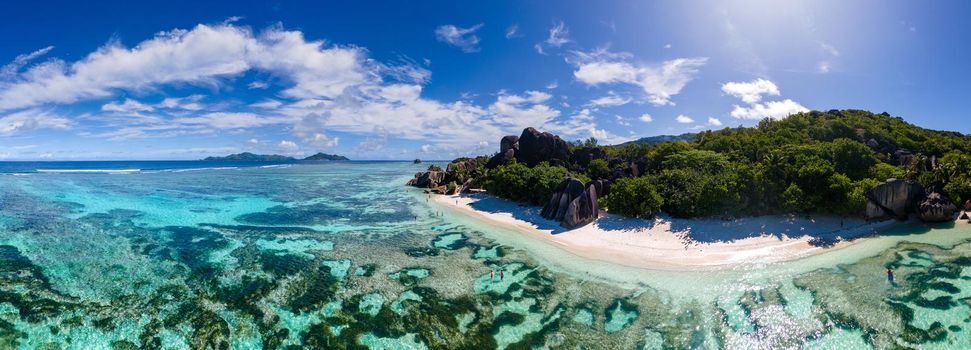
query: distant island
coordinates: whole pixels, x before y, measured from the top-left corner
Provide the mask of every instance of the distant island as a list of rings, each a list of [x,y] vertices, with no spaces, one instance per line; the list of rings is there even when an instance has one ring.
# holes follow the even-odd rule
[[[256,154],[248,152],[242,152],[244,153],[233,154],[226,156],[219,157],[213,156],[202,159],[205,161],[249,161],[276,162],[297,161],[298,159],[292,157],[274,154],[270,155]],[[344,156],[322,153],[318,153],[302,159],[308,161],[333,160],[350,160]]]
[[[305,158],[302,160],[313,161],[319,161],[323,160],[334,161],[344,161],[349,160],[348,158],[340,155],[329,154],[323,153],[318,153],[311,156]]]
[[[296,159],[291,157],[279,155],[267,155],[255,154],[248,152],[242,152],[244,153],[233,154],[221,157],[215,157],[213,156],[205,158],[204,161],[295,161]]]

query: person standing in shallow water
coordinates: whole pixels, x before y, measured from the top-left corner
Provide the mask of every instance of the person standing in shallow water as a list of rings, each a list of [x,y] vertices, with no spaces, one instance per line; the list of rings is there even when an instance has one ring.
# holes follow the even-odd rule
[[[888,282],[892,284],[895,284],[894,275],[892,269],[888,267],[886,271]]]

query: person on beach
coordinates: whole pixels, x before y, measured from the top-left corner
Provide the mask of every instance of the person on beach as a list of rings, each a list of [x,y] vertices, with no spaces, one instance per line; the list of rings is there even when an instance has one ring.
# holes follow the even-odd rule
[[[886,271],[888,281],[892,284],[896,283],[895,282],[894,275],[892,269],[888,267]]]
[[[491,270],[490,273],[490,280],[494,280],[494,270]]]

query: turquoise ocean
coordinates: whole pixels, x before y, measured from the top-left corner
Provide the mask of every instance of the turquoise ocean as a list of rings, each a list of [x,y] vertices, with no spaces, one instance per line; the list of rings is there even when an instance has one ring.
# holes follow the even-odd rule
[[[723,270],[676,272],[617,266],[580,258],[435,205],[422,191],[403,184],[429,165],[404,162],[236,163],[219,162],[0,162],[0,349],[285,349],[289,348],[360,349],[663,349],[964,349],[971,346],[971,224],[902,224],[867,243],[797,261]],[[895,269],[896,281],[890,284],[884,272],[888,266]]]

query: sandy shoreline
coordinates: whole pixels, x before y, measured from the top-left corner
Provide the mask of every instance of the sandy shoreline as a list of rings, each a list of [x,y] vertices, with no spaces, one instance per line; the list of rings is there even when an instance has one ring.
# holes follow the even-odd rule
[[[557,222],[544,219],[538,215],[540,208],[523,206],[484,194],[471,194],[459,196],[431,195],[431,199],[437,204],[469,217],[500,227],[509,229],[581,257],[631,267],[667,270],[696,270],[729,269],[742,266],[794,260],[842,249],[861,241],[860,237],[865,237],[896,223],[892,221],[867,223],[860,219],[844,219],[837,217],[813,217],[769,216],[734,220],[657,218],[652,220],[630,219],[608,214],[596,222],[574,230],[567,231],[559,227]],[[827,247],[812,244],[814,238],[840,241]]]

